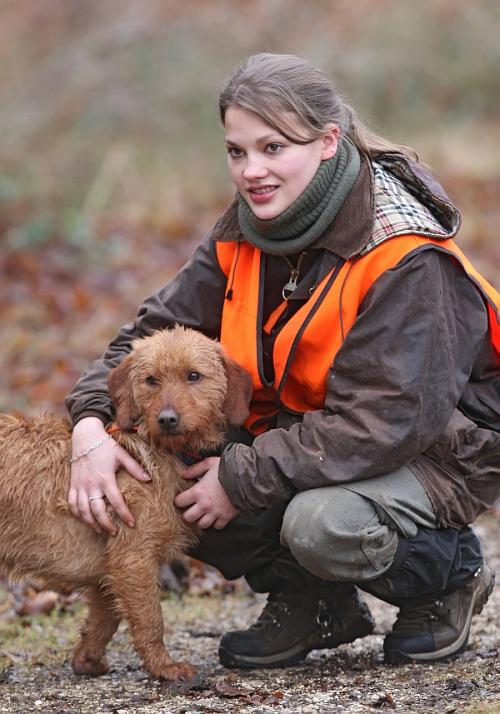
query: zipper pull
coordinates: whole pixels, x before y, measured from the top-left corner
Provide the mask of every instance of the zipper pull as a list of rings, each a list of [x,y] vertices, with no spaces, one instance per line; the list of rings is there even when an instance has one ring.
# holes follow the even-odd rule
[[[288,282],[283,286],[282,293],[283,300],[287,300],[290,295],[294,292],[297,287],[297,283],[299,275],[299,271],[295,268],[291,268]]]

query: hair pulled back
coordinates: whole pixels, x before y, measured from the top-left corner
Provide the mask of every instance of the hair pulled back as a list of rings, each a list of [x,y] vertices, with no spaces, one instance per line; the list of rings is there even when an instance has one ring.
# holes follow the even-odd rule
[[[316,139],[327,130],[332,123],[357,146],[358,150],[372,158],[381,153],[396,152],[414,160],[418,159],[416,152],[408,147],[390,142],[370,131],[361,120],[354,109],[345,101],[332,80],[317,67],[300,57],[286,54],[261,53],[249,57],[241,62],[225,80],[219,99],[219,110],[223,125],[227,110],[233,105],[255,113],[268,124],[295,143],[307,143]]]

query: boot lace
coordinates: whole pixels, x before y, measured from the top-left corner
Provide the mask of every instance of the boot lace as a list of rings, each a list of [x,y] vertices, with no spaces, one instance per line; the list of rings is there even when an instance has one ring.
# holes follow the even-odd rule
[[[269,626],[273,627],[280,628],[282,624],[282,615],[288,616],[292,611],[292,608],[281,593],[269,595],[266,605],[257,620],[249,629],[254,630],[258,630],[263,629]]]
[[[447,621],[448,610],[442,600],[432,600],[406,607],[402,609],[393,627],[393,631],[399,631],[420,632],[424,626],[431,627],[433,623],[440,621]]]

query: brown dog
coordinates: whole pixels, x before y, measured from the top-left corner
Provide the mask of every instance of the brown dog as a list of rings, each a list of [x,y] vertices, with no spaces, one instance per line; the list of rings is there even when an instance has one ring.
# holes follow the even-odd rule
[[[119,532],[115,537],[97,533],[71,516],[67,503],[71,431],[68,423],[50,415],[35,419],[22,419],[0,414],[0,562],[14,577],[41,576],[51,588],[62,590],[85,589],[90,609],[71,663],[75,673],[97,675],[108,671],[103,651],[123,616],[128,620],[136,650],[153,676],[173,681],[191,679],[196,671],[188,664],[173,662],[163,644],[163,624],[157,582],[159,564],[172,560],[196,541],[194,529],[186,525],[173,502],[176,494],[185,487],[181,475],[186,466],[175,456],[178,452],[203,453],[220,447],[229,424],[241,425],[247,416],[252,384],[248,374],[224,354],[220,345],[197,332],[177,326],[134,342],[132,352],[110,373],[109,387],[115,406],[118,431],[113,437],[141,464],[153,480],[148,483],[138,482],[123,471],[118,473],[118,484],[136,520],[135,528],[128,528],[113,514]]]

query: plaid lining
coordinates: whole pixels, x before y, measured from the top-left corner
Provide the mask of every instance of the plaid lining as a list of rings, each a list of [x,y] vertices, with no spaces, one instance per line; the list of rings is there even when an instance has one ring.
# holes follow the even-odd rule
[[[375,214],[373,230],[370,240],[359,254],[364,255],[381,243],[393,237],[400,235],[416,234],[439,239],[445,239],[451,237],[455,231],[443,227],[436,216],[408,191],[403,182],[376,162],[373,163]]]

